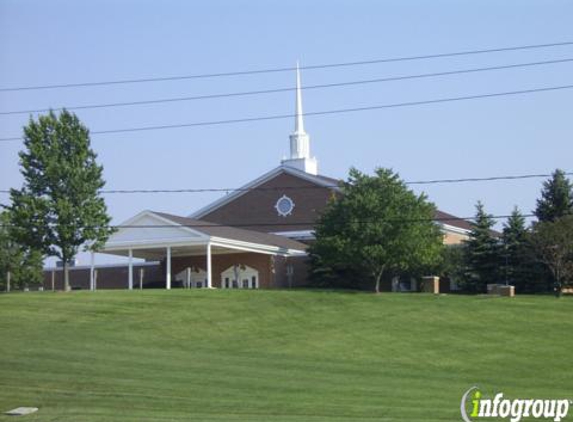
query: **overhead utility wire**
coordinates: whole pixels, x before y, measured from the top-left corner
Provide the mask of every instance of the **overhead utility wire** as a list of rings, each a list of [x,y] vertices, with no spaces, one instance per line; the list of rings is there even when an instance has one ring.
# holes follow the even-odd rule
[[[170,228],[177,227],[200,228],[229,227],[247,227],[270,226],[298,226],[315,225],[317,221],[303,222],[278,222],[257,223],[222,224],[206,222],[202,223],[178,224],[180,223],[155,225],[110,225],[110,227],[118,229],[121,228]],[[391,219],[364,220],[354,221],[354,223],[363,224],[377,223],[381,222],[410,223],[430,221],[442,222],[455,221],[463,221],[470,222],[475,220],[475,216],[471,217],[452,217],[421,218],[417,219],[399,219],[401,218]],[[494,216],[488,216],[492,219],[507,219],[512,215],[496,215]],[[0,227],[18,227],[13,224],[2,224]],[[535,214],[526,214],[522,217],[527,218],[535,217]],[[98,228],[94,226],[88,228]]]
[[[351,108],[311,112],[304,113],[304,116],[313,116],[337,114],[357,112],[404,107],[416,106],[469,100],[518,95],[561,90],[573,88],[573,85],[564,85],[562,86],[557,86],[502,92],[498,93],[482,94],[427,100],[416,101]],[[167,125],[128,128],[93,131],[90,133],[97,135],[102,134],[149,131],[190,127],[211,126],[231,124],[294,118],[297,114],[285,114],[283,115],[276,115],[234,119]],[[10,138],[0,138],[0,142],[22,141],[22,137],[12,137]]]
[[[177,76],[131,79],[105,81],[42,85],[34,86],[8,87],[0,88],[0,92],[68,88],[141,83],[172,81],[193,79],[223,77],[294,71],[296,67],[284,67],[280,68],[274,68],[240,71]],[[302,66],[299,68],[306,70],[342,67],[408,61],[471,55],[512,51],[526,50],[564,46],[573,45],[573,41],[566,41],[554,43],[526,45],[475,50],[470,50],[454,52],[412,56],[408,56],[358,61]]]
[[[290,87],[286,88],[280,88],[229,93],[211,94],[203,95],[135,101],[110,103],[63,107],[9,111],[0,111],[0,115],[11,115],[37,113],[48,112],[52,110],[56,111],[65,109],[70,110],[78,110],[145,105],[178,102],[202,100],[233,97],[261,95],[295,91],[297,87]],[[561,59],[505,65],[437,72],[421,74],[409,75],[354,81],[311,85],[300,88],[304,90],[320,89],[388,82],[456,75],[490,71],[529,67],[573,62],[573,58]]]
[[[298,190],[332,188],[337,188],[341,186],[337,184],[327,185],[291,186],[269,187],[231,188],[193,188],[171,189],[124,189],[102,190],[98,193],[105,194],[124,194],[157,193],[196,193],[219,192],[239,192],[264,191]],[[550,177],[552,174],[527,174],[525,175],[498,176],[475,178],[441,179],[414,181],[409,181],[403,182],[407,185],[450,184],[455,183],[492,181],[509,180],[515,180]],[[0,190],[0,193],[9,193],[9,190]],[[564,175],[573,175],[573,172],[565,172]],[[341,180],[342,185],[347,182]]]

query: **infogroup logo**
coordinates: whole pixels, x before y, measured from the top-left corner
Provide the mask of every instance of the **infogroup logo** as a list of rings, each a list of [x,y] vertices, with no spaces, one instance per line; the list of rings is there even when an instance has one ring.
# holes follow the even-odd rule
[[[498,393],[492,398],[484,398],[482,393],[476,385],[467,390],[462,397],[460,407],[461,415],[464,422],[474,422],[480,419],[487,418],[495,418],[508,419],[512,422],[518,422],[525,418],[530,418],[550,420],[557,422],[562,421],[568,414],[571,403],[570,399],[553,399],[549,400],[539,399],[509,399],[505,398],[503,393]],[[468,415],[468,408],[471,409]],[[471,399],[471,403],[467,401]]]

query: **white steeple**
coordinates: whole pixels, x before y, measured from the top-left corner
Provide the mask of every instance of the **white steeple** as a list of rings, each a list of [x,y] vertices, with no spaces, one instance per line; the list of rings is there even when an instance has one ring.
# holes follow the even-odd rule
[[[295,117],[296,115],[295,122],[295,134],[300,133],[304,134],[304,123],[303,119],[302,98],[301,88],[300,75],[299,64],[297,60],[296,71],[296,96]]]
[[[309,137],[304,130],[301,86],[299,65],[297,60],[296,73],[296,92],[295,115],[295,126],[294,131],[290,136],[290,158],[282,160],[282,165],[294,168],[315,175],[318,173],[317,162],[315,158],[310,156],[310,142]]]

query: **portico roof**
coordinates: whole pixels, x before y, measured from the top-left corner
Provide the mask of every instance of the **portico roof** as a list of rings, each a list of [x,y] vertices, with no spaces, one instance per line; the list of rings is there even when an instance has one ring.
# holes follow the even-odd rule
[[[210,244],[222,251],[223,249],[281,255],[304,255],[307,245],[280,235],[276,235],[212,223],[201,220],[159,212],[149,211],[144,211],[118,226],[119,230],[111,236],[100,252],[122,255],[126,255],[128,251],[132,251],[133,256],[145,258],[153,251],[160,251],[166,247],[171,247],[183,254],[195,254],[204,253],[203,246]]]

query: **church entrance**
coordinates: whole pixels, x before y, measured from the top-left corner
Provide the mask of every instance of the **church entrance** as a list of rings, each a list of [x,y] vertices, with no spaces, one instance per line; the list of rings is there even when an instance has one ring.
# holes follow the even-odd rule
[[[202,288],[207,286],[207,275],[206,271],[200,268],[194,267],[189,267],[175,275],[175,280],[181,283],[184,288]]]
[[[259,289],[259,272],[254,268],[244,265],[237,264],[228,268],[221,273],[221,288],[226,289]]]

